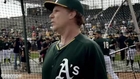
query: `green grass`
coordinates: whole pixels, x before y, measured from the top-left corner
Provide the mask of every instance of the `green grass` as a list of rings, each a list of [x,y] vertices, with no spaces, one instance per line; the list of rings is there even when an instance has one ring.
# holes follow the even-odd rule
[[[39,53],[31,53],[31,58],[38,58],[39,57]],[[116,54],[115,59],[115,60],[120,61],[121,59],[120,54]],[[140,61],[140,55],[136,55],[135,57],[135,61],[136,63],[139,59]]]
[[[135,58],[136,63],[139,59],[140,61],[140,55],[136,55]]]
[[[38,58],[39,57],[39,53],[31,53],[31,58]],[[120,54],[116,54],[115,59],[115,60],[120,61],[121,59],[121,58]],[[135,57],[135,61],[136,63],[139,59],[140,61],[140,55],[136,55]]]
[[[34,58],[39,58],[39,53],[35,52],[31,52],[33,53],[30,53],[31,58],[36,59]],[[116,54],[115,59],[116,61],[120,61],[121,59],[120,54]],[[137,54],[135,57],[135,61],[136,63],[139,59],[140,61],[140,54]]]
[[[36,59],[34,58],[39,58],[39,53],[30,53],[31,58]],[[12,60],[14,60],[14,55],[11,56]],[[20,58],[16,59],[19,60],[19,59]]]
[[[39,53],[32,53],[30,54],[31,58],[35,59],[33,58],[39,58]]]
[[[120,54],[116,54],[115,59],[115,60],[120,61],[121,59],[121,58]],[[140,55],[136,55],[134,60],[135,60],[136,63],[139,59],[140,61]]]

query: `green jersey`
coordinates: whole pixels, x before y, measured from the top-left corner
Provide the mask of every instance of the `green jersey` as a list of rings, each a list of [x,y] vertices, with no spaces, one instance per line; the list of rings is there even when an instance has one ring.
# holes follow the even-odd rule
[[[109,57],[109,40],[107,40],[109,39],[99,38],[94,40],[100,47],[104,55],[108,55]]]
[[[77,35],[74,40],[66,46],[62,48],[59,47],[58,43],[56,43],[52,44],[50,48],[48,49],[43,66],[42,71],[42,79],[92,79],[107,79],[107,76],[105,64],[103,55],[98,45],[87,37],[81,34]]]
[[[115,46],[117,42],[116,39],[112,38],[109,38],[109,43],[110,49],[114,49],[114,51],[116,47]]]
[[[8,42],[4,42],[3,45],[3,49],[7,50],[8,48],[9,50],[10,43]]]
[[[134,45],[136,41],[137,43],[138,41],[138,40],[134,38],[135,39],[131,39],[129,38],[125,40],[125,43],[129,44],[127,45],[129,46]],[[130,47],[133,48],[137,48],[135,47]]]

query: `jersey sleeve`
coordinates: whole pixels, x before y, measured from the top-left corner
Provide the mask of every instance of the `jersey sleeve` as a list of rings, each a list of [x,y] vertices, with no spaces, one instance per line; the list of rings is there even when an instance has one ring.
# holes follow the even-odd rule
[[[116,44],[117,43],[116,39],[113,39],[113,44]]]
[[[103,54],[99,46],[94,42],[92,44],[91,43],[87,49],[86,61],[85,65],[86,65],[85,69],[86,67],[85,72],[85,78],[83,79],[92,79],[90,78],[95,79],[108,79],[107,76],[105,63]]]
[[[123,42],[128,43],[129,41],[129,39],[127,39]]]
[[[136,42],[139,42],[139,40],[137,36],[135,39]]]

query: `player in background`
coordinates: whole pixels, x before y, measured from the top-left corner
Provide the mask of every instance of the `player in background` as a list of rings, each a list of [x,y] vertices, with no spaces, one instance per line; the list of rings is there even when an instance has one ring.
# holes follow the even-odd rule
[[[127,38],[126,35],[125,37],[123,33],[120,33],[120,35],[117,40],[118,44],[120,49],[127,47],[126,46],[124,43],[124,42]],[[123,61],[125,58],[125,50],[120,51],[121,53],[121,60]]]
[[[5,37],[3,47],[4,59],[4,63],[6,63],[6,59],[8,59],[9,63],[11,63],[10,58],[11,57],[10,54],[9,50],[10,44],[7,37],[6,39]]]
[[[21,72],[26,71],[27,71],[26,56],[25,50],[25,46],[24,41],[21,48],[21,57],[20,62],[21,60],[21,66],[20,70]],[[27,39],[27,45],[28,55],[30,55],[29,49],[30,51],[31,48],[31,44]]]
[[[50,47],[51,42],[49,38],[46,38],[42,45],[43,48],[42,49],[40,52],[40,54],[43,59],[42,64],[44,62],[45,56],[49,47]]]
[[[129,46],[133,45],[137,42],[138,42],[137,38],[136,40],[133,34],[129,34],[128,38],[125,40],[125,42],[126,46],[130,48],[128,48],[127,53],[127,57],[126,66],[130,65],[129,64],[129,60],[131,63],[132,68],[133,66],[134,60],[136,52],[136,47],[129,47]]]
[[[20,50],[21,45],[20,38],[16,38],[16,39],[13,46],[14,46],[14,69],[17,70],[17,63],[18,59],[17,61],[18,57],[19,59],[20,60],[21,54],[21,48]],[[19,64],[20,62],[19,60]]]
[[[113,35],[109,35],[109,45],[110,53],[115,52],[117,42],[115,38],[114,39]],[[109,55],[111,56],[111,60],[114,61],[111,63],[114,63],[115,59],[115,54],[111,54],[113,55]]]
[[[42,49],[42,43],[43,41],[42,36],[41,38],[37,38],[37,48],[39,54]],[[41,61],[42,59],[40,53],[39,55],[39,62],[41,65]]]
[[[9,49],[9,53],[11,57],[11,60],[14,60],[12,59],[14,56],[14,51],[13,53],[14,49],[14,38],[10,38],[9,41],[10,44]]]
[[[3,41],[1,36],[0,38],[0,65],[2,63],[3,57]]]
[[[108,40],[104,38],[102,38],[102,35],[100,31],[96,31],[95,33],[95,37],[94,41],[99,45],[104,55],[104,59],[106,64],[107,73],[110,75],[112,79],[119,79],[117,75],[115,74],[113,69],[112,66],[109,53],[110,53],[110,52],[109,48],[110,50],[109,40]]]
[[[3,44],[2,37],[0,37],[0,79],[2,79],[1,73],[2,74],[1,68],[1,64],[3,59],[3,50],[2,52],[3,48]]]
[[[93,30],[91,28],[88,33],[88,37],[93,40]]]

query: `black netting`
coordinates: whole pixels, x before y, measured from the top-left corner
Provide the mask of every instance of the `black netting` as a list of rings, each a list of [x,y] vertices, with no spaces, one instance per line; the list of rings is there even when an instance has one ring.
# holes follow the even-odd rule
[[[40,52],[44,52],[43,47],[45,39],[46,40],[47,40],[51,43],[59,39],[59,36],[55,32],[51,30],[51,25],[50,21],[49,16],[52,12],[44,8],[44,2],[47,0],[23,0],[23,4],[25,16],[23,18],[21,4],[21,0],[0,0],[0,41],[4,41],[9,42],[9,48],[5,50],[6,49],[1,49],[0,52],[0,60],[2,75],[3,79],[41,79],[42,73],[43,57],[44,53],[40,55]],[[88,38],[94,39],[94,37],[93,33],[97,31],[101,31],[103,34],[108,36],[108,35],[112,35],[117,41],[120,33],[122,33],[127,37],[130,33],[132,34],[138,39],[137,37],[139,33],[136,33],[135,23],[132,17],[132,16],[129,5],[128,6],[127,0],[126,1],[122,0],[80,0],[83,5],[84,9],[84,16],[85,24],[83,28],[82,32],[88,36],[90,37]],[[127,48],[122,51],[115,52],[115,61],[113,62],[111,57],[111,63],[115,73],[116,73],[119,78],[120,79],[139,79],[140,77],[140,64],[139,62],[140,58],[140,54],[139,52],[135,53],[134,63],[132,67],[131,64],[127,65],[127,52],[129,48]],[[131,0],[138,25],[139,27],[140,21],[140,0]],[[25,52],[24,45],[25,34],[24,32],[26,28],[27,40],[27,44],[28,46],[27,51],[29,52],[28,55],[27,54],[23,53]],[[13,46],[15,45],[16,39],[17,41],[19,37],[20,39],[18,40],[22,43],[20,45],[19,43],[19,47],[14,50]],[[116,45],[115,51],[122,49],[119,45],[120,45],[118,41]],[[26,55],[27,55],[29,60],[29,63],[27,63],[28,60],[24,61],[26,59]],[[15,64],[15,55],[17,58],[17,64]],[[18,51],[19,48],[19,53],[13,53]],[[110,74],[108,77],[111,78]],[[2,44],[0,44],[3,48]]]

